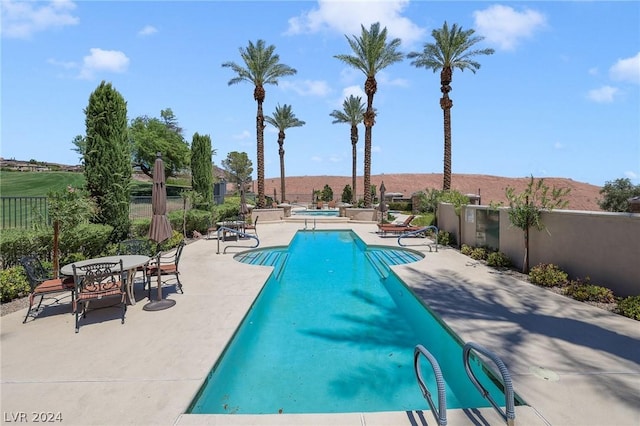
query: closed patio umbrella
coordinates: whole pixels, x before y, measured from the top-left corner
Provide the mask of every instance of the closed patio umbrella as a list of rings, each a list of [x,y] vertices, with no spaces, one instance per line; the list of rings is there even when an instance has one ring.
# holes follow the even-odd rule
[[[244,184],[242,188],[241,186],[240,195],[240,199],[241,197],[240,204],[240,213],[242,217],[243,220],[245,220],[245,217],[250,211],[246,202],[246,197],[245,195]]]
[[[161,153],[157,153],[157,157],[154,164],[152,194],[152,217],[149,232],[149,238],[156,243],[160,243],[168,239],[172,236],[172,229],[167,216],[167,203],[166,186],[163,161],[161,157]],[[162,294],[160,268],[158,268],[158,283],[157,281],[158,291],[157,300],[151,301],[144,306],[143,309],[152,311],[166,309],[176,304],[175,300],[163,299]]]

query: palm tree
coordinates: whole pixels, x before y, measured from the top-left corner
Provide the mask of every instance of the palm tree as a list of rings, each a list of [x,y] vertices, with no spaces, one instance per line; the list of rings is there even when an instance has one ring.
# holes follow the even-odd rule
[[[356,204],[356,182],[357,160],[357,152],[356,147],[358,140],[358,130],[357,126],[362,122],[365,112],[365,106],[362,102],[362,98],[351,95],[343,101],[343,111],[335,110],[329,114],[335,119],[331,124],[342,123],[349,123],[351,126],[352,162],[352,204]]]
[[[278,104],[272,116],[265,117],[265,121],[277,128],[279,130],[278,137],[280,164],[281,186],[281,200],[283,203],[286,198],[285,191],[285,180],[284,157],[285,152],[283,147],[285,138],[285,129],[304,126],[305,122],[300,120],[293,115],[291,105],[284,104],[282,107]]]
[[[449,30],[446,20],[443,27],[432,31],[432,36],[436,43],[425,43],[423,52],[410,52],[407,57],[414,60],[410,63],[418,68],[422,67],[436,71],[441,70],[440,76],[442,97],[439,102],[444,114],[444,159],[443,190],[450,190],[451,184],[451,120],[450,111],[453,105],[448,95],[451,90],[452,73],[454,68],[458,68],[462,71],[469,68],[474,74],[481,65],[470,58],[479,55],[489,55],[494,53],[494,49],[468,50],[485,37],[473,36],[475,32],[473,29],[465,31],[455,23]]]
[[[264,40],[259,39],[255,45],[250,41],[246,49],[240,48],[240,54],[247,68],[245,68],[233,62],[226,62],[221,65],[230,68],[238,75],[229,81],[228,86],[242,82],[248,82],[254,84],[254,98],[257,102],[256,130],[257,134],[257,167],[258,195],[257,208],[264,208],[265,204],[264,177],[264,118],[262,106],[266,95],[264,85],[269,84],[278,85],[278,78],[296,74],[296,70],[284,64],[279,63],[279,55],[275,54],[275,46],[271,45],[267,47]]]
[[[387,43],[387,28],[380,30],[380,24],[376,22],[370,26],[368,31],[361,24],[361,36],[346,37],[354,55],[335,55],[334,57],[363,72],[366,76],[364,90],[367,96],[367,108],[363,118],[365,129],[364,178],[364,201],[365,207],[371,207],[372,199],[370,187],[371,175],[371,154],[372,128],[375,123],[375,117],[376,113],[373,107],[373,98],[377,90],[377,82],[375,78],[376,73],[390,65],[403,59],[404,54],[396,50],[402,42],[398,37]]]

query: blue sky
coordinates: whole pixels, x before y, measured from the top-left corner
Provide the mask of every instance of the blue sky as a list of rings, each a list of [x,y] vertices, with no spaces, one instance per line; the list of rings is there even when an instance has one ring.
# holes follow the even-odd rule
[[[640,185],[640,2],[572,2],[282,1],[200,1],[188,2],[140,1],[22,2],[2,0],[1,155],[5,158],[44,160],[68,164],[80,163],[71,140],[84,132],[84,113],[90,93],[104,80],[113,84],[127,102],[129,120],[142,115],[159,117],[161,109],[172,108],[189,142],[195,132],[210,135],[216,154],[212,159],[218,166],[230,151],[245,151],[256,166],[255,129],[256,105],[251,84],[228,85],[233,71],[220,65],[228,60],[242,64],[238,49],[261,38],[275,46],[282,62],[298,70],[295,76],[281,78],[279,86],[266,85],[265,114],[272,114],[277,104],[290,104],[305,126],[288,130],[285,142],[287,176],[317,175],[351,176],[351,149],[348,124],[332,124],[331,111],[338,109],[349,94],[363,95],[364,74],[346,67],[334,55],[351,53],[345,35],[360,35],[360,26],[379,21],[393,37],[402,38],[402,52],[421,51],[424,43],[433,41],[431,31],[449,21],[486,38],[478,46],[495,48],[495,55],[478,57],[482,66],[477,73],[454,71],[451,96],[453,101],[452,118],[453,172],[518,177],[563,177],[598,185],[625,176]],[[439,74],[412,66],[407,59],[380,72],[374,102],[378,115],[373,131],[372,173],[442,173],[443,128]],[[269,125],[265,132],[265,177],[279,177],[277,132]],[[363,172],[364,127],[360,126],[358,174]]]

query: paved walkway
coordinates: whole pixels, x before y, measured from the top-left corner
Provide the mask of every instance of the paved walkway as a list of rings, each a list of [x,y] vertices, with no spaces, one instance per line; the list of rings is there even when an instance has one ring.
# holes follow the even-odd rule
[[[232,254],[216,254],[219,241],[202,239],[186,246],[180,266],[185,294],[177,294],[169,287],[165,296],[178,301],[173,308],[157,312],[144,311],[145,293],[137,286],[137,304],[128,308],[125,325],[119,324],[117,309],[92,311],[76,335],[68,304],[51,308],[35,320],[22,324],[24,310],[0,318],[2,423],[15,423],[23,419],[34,423],[39,413],[60,414],[63,425],[195,425],[199,424],[260,425],[435,425],[431,412],[333,414],[329,415],[207,416],[183,414],[270,273],[270,267],[244,265],[233,260]],[[516,407],[516,425],[640,425],[640,327],[638,322],[583,304],[501,274],[476,262],[452,249],[429,250],[423,239],[414,239],[415,249],[426,252],[425,260],[393,269],[464,341],[476,341],[500,355],[512,373],[515,390],[529,405]],[[294,233],[304,225],[300,221],[259,224],[261,246],[287,245]],[[317,223],[318,229],[353,229],[369,244],[397,246],[395,237],[380,238],[373,223]],[[449,425],[504,424],[491,409],[475,410],[449,410]],[[219,243],[221,249],[236,242]]]

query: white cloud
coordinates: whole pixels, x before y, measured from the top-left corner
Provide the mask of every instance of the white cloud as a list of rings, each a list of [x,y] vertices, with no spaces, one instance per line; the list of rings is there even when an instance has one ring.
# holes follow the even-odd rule
[[[343,161],[343,159],[341,156],[337,155],[331,155],[328,160],[330,162],[334,163],[338,163]]]
[[[331,91],[330,87],[326,81],[316,80],[297,80],[295,81],[285,80],[278,83],[278,85],[284,90],[292,90],[302,96],[316,96],[323,97],[330,93]]]
[[[612,79],[616,81],[622,81],[640,84],[640,52],[632,57],[624,59],[619,59],[609,70],[609,74]]]
[[[626,171],[625,173],[624,171],[624,176],[629,179],[634,180],[638,179],[638,174],[632,171]]]
[[[83,79],[91,79],[94,77],[95,73],[104,71],[107,72],[122,73],[127,70],[129,63],[129,59],[122,51],[109,50],[105,50],[98,48],[90,48],[90,55],[84,57],[82,66],[79,77]]]
[[[475,26],[479,34],[485,37],[487,43],[497,45],[499,49],[508,50],[513,50],[524,39],[533,37],[534,33],[546,26],[546,19],[544,15],[536,11],[529,9],[519,12],[510,7],[501,5],[493,5],[484,10],[474,12]]]
[[[320,163],[324,161],[323,160],[322,157],[318,156],[312,156],[311,159],[312,161]]]
[[[72,15],[71,11],[76,7],[74,2],[67,0],[59,0],[51,1],[44,5],[42,3],[10,0],[1,0],[0,5],[1,27],[2,35],[11,38],[29,39],[34,33],[54,28],[60,28],[65,26],[78,24],[79,18]]]
[[[342,110],[343,105],[344,101],[352,95],[356,97],[360,97],[366,105],[366,100],[367,98],[362,87],[353,85],[354,86],[349,86],[342,89],[342,96],[335,100],[334,104],[335,109]]]
[[[588,72],[589,75],[595,76],[599,75],[599,71],[597,67],[593,67],[589,69]]]
[[[619,89],[614,87],[608,86],[604,86],[597,89],[590,90],[587,95],[587,99],[600,103],[610,103],[614,101],[615,96],[619,93]]]
[[[386,27],[390,38],[400,38],[405,46],[423,41],[426,33],[425,29],[419,27],[410,20],[402,15],[410,0],[358,0],[344,1],[318,0],[318,7],[289,19],[289,26],[285,34],[315,33],[322,31],[331,31],[350,36],[355,35],[360,36],[362,24],[368,29],[370,25],[379,21],[382,27]]]
[[[563,144],[559,142],[555,142],[553,147],[555,148],[553,149],[560,150],[564,149],[564,144]]]
[[[156,33],[157,32],[158,32],[157,28],[151,25],[146,25],[145,27],[141,29],[138,33],[139,36],[148,36]]]

